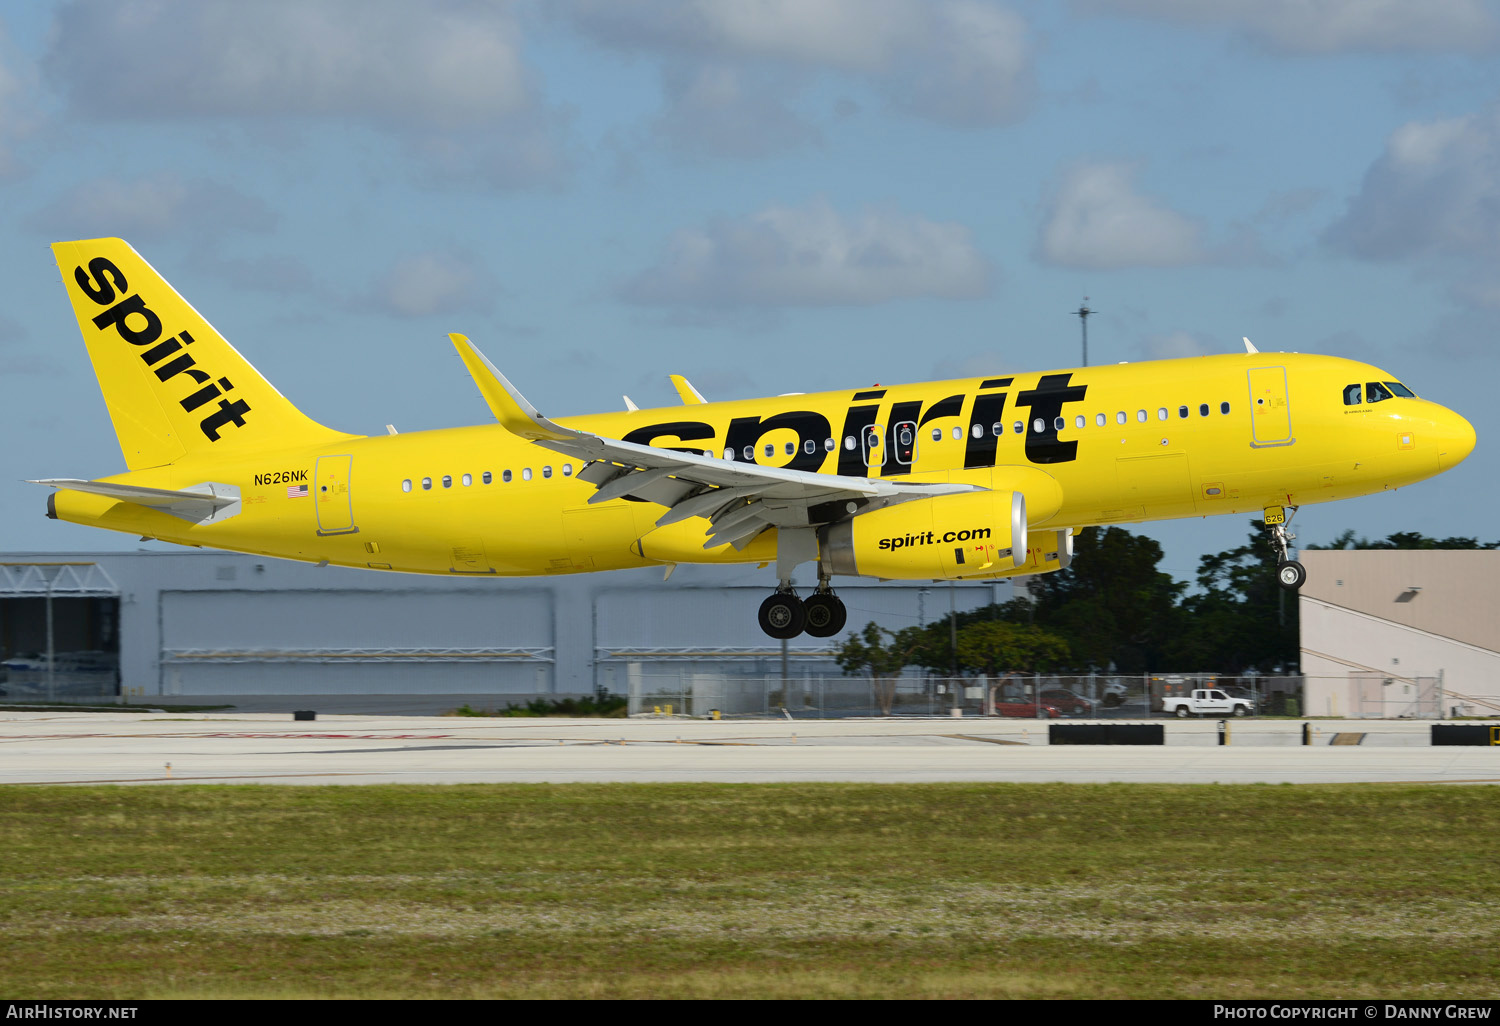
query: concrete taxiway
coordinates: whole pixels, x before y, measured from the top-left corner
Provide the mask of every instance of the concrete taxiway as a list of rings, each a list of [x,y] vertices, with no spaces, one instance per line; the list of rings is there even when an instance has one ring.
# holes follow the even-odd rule
[[[530,782],[930,782],[945,781],[1248,783],[1410,782],[1467,784],[1500,783],[1500,747],[1432,747],[1427,721],[1312,721],[1310,745],[1303,746],[1301,721],[1231,721],[1228,743],[1221,745],[1216,721],[1167,721],[1163,746],[1050,746],[1045,722],[975,718],[711,721],[678,719],[529,719],[331,715],[298,723],[288,713],[194,714],[23,712],[0,710],[0,784],[161,784],[200,783],[321,784]]]

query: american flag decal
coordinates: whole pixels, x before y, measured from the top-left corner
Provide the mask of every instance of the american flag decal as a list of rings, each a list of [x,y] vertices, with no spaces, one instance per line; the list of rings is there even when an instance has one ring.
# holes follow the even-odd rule
[[[305,497],[309,495],[308,485],[304,484],[298,485],[289,485],[287,488],[287,497]]]

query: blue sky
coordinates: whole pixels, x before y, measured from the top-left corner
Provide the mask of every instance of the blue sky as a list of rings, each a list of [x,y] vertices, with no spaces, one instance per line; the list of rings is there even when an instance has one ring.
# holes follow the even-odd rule
[[[103,476],[123,466],[47,245],[58,239],[118,235],[130,241],[288,396],[314,418],[348,431],[414,430],[489,419],[444,334],[465,331],[549,415],[676,402],[665,375],[682,372],[713,399],[1077,365],[1079,301],[1089,296],[1092,363],[1238,350],[1244,334],[1262,347],[1365,358],[1471,419],[1480,435],[1475,454],[1457,470],[1409,490],[1302,510],[1293,525],[1303,542],[1326,542],[1342,530],[1497,537],[1495,337],[1500,310],[1500,7],[1485,0],[1092,0],[1055,3],[972,0],[659,0],[222,2],[218,0],[0,1],[0,481],[0,551],[139,547],[134,539],[45,521],[37,476]],[[1152,525],[1176,577],[1191,579],[1199,554],[1240,544],[1246,522],[1225,518]]]

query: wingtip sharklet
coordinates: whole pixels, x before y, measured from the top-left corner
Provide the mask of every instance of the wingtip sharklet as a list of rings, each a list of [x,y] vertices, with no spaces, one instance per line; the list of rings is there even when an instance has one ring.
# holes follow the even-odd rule
[[[465,335],[450,332],[449,337],[496,419],[505,428],[518,436],[532,440],[562,440],[575,437],[577,433],[569,431],[545,419]]]

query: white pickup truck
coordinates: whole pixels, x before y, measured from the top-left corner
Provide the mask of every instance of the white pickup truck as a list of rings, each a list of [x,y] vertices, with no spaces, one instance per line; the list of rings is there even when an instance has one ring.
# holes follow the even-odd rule
[[[1184,718],[1192,715],[1229,716],[1241,717],[1252,714],[1254,710],[1252,703],[1247,699],[1235,698],[1218,689],[1196,689],[1188,697],[1170,697],[1162,699],[1163,711]]]

